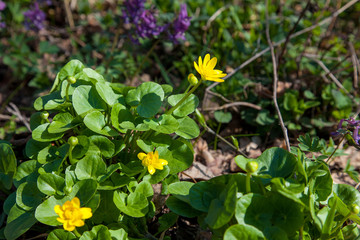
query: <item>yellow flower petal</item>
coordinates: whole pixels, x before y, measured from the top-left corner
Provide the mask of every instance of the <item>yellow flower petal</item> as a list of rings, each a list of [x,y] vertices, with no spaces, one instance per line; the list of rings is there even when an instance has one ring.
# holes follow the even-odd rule
[[[194,62],[194,66],[196,70],[200,75],[201,73],[201,72],[199,68],[199,67],[195,61]]]
[[[60,205],[56,205],[54,208],[55,213],[59,215],[64,213],[63,212],[63,211]]]
[[[71,220],[70,224],[76,226],[76,227],[80,227],[85,225],[84,221],[80,219],[77,219],[72,221]]]
[[[159,159],[160,163],[163,165],[168,165],[168,162],[167,161],[163,159]]]
[[[198,64],[200,68],[202,68],[202,64],[203,65],[201,56],[199,56],[198,60]]]
[[[69,231],[73,231],[75,228],[75,226],[74,225],[70,225],[69,221],[66,221],[63,226],[65,230]]]
[[[62,218],[57,218],[57,222],[58,220],[60,223],[64,223],[68,220],[66,220]]]
[[[214,69],[214,67],[215,67],[217,62],[217,58],[215,57],[213,57],[209,62],[207,65],[207,69]]]
[[[71,200],[71,202],[73,205],[73,207],[80,208],[80,202],[79,198],[75,197]]]
[[[142,160],[147,157],[147,154],[146,154],[142,152],[137,155],[137,157],[141,160]]]
[[[149,165],[148,167],[148,171],[152,176],[155,172],[155,168],[151,165]]]
[[[204,59],[203,65],[206,69],[208,64],[208,63],[210,60],[210,54],[206,54],[205,58]]]
[[[80,212],[82,213],[82,219],[87,219],[92,217],[92,212],[91,208],[83,207],[84,208],[80,208]]]

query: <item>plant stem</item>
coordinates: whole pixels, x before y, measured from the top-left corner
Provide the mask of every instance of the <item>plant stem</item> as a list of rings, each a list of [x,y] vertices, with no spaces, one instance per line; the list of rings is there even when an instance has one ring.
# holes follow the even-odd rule
[[[249,172],[247,172],[246,179],[246,193],[250,193],[251,191],[251,186],[250,182],[251,178],[251,173]]]
[[[74,233],[76,237],[80,238],[81,236],[81,234],[77,231],[76,227],[73,231],[73,233]]]
[[[338,224],[338,225],[333,231],[331,235],[337,232],[338,229],[342,227],[342,226],[345,222],[346,221],[348,220],[351,215],[351,211],[347,216],[345,216],[343,220],[342,220],[340,224]]]
[[[335,149],[326,161],[327,164],[330,164],[331,161],[330,160],[335,153],[338,149],[341,143],[345,138],[346,134],[342,137],[342,138],[339,143]]]
[[[143,178],[147,171],[147,169],[146,167],[143,171],[142,173],[141,171],[141,173],[137,179],[137,183],[138,182]]]
[[[198,83],[188,92],[186,94],[177,104],[165,113],[166,114],[172,114],[172,112],[178,108],[194,91],[199,87],[202,82],[202,79],[200,79]]]
[[[214,141],[214,150],[218,149],[217,148],[217,144],[218,138],[217,136],[219,135],[219,132],[221,127],[221,123],[219,123],[216,133]]]
[[[69,81],[68,84],[66,88],[66,102],[70,102],[68,93],[70,85]]]

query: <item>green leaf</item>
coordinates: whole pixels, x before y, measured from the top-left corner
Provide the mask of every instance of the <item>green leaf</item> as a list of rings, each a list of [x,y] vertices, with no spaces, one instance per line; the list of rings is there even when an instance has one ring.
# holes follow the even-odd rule
[[[125,133],[127,128],[122,127],[122,124],[129,124],[133,126],[132,128],[135,129],[135,126],[133,122],[134,120],[134,118],[130,111],[123,105],[120,103],[116,103],[112,108],[111,113],[111,117],[112,125],[118,130],[123,133]]]
[[[44,110],[61,110],[71,106],[71,103],[67,102],[65,102],[65,99],[61,97],[60,93],[57,90],[56,92],[52,92],[52,93],[38,98],[35,100],[34,105],[35,110],[39,111]]]
[[[173,111],[173,115],[179,117],[184,117],[194,112],[199,103],[199,101],[198,97],[193,94],[191,94],[191,95],[187,97],[185,101]],[[175,106],[186,94],[185,93],[183,94],[172,95],[168,97],[168,102],[171,106]]]
[[[87,155],[76,164],[75,173],[77,177],[79,180],[88,179],[92,179],[97,180],[97,178],[106,173],[106,165],[105,163],[99,155],[95,154],[93,155]]]
[[[219,196],[211,201],[208,212],[208,214],[205,219],[205,221],[212,229],[217,229],[223,226],[229,222],[233,216],[235,211],[236,204],[236,200],[237,187],[236,182],[232,179],[226,186]]]
[[[120,228],[121,229],[117,229],[115,230],[109,229],[109,231],[111,235],[111,239],[114,240],[128,240],[128,234],[124,229]]]
[[[334,99],[336,108],[341,109],[339,110],[348,108],[352,106],[352,102],[350,98],[339,91],[334,89],[332,89],[331,92],[333,99]]]
[[[58,113],[53,119],[48,128],[48,132],[51,133],[62,133],[67,131],[75,127],[81,123],[80,119],[76,118],[74,120],[74,118],[70,113],[66,112],[64,113]]]
[[[81,79],[88,81],[96,85],[97,82],[105,82],[105,80],[103,76],[94,70],[90,68],[85,68],[82,70],[83,71],[79,73],[78,78]]]
[[[237,240],[241,239],[254,240],[265,240],[265,237],[261,231],[260,231],[256,228],[252,226],[244,224],[235,224],[237,225],[233,225],[227,229],[224,235],[224,240]]]
[[[350,211],[349,207],[353,204],[360,206],[360,193],[353,187],[349,185],[345,184],[334,184],[334,192],[338,198],[337,209],[341,215],[346,216],[350,213]],[[359,215],[352,214],[349,218],[358,224],[360,224],[360,219]]]
[[[72,102],[75,110],[78,115],[84,115],[88,112],[92,110],[94,110],[105,111],[106,107],[106,105],[93,87],[88,85],[81,85],[74,90],[72,97]]]
[[[270,111],[266,109],[261,109],[263,110],[260,110],[255,120],[256,122],[257,123],[263,126],[270,125],[274,123],[275,121],[274,117],[270,114]]]
[[[93,213],[93,217],[90,219],[93,221],[97,224],[102,223],[107,223],[107,224],[115,222],[119,222],[122,217],[121,213],[120,215],[120,210],[116,207],[113,200],[113,196],[115,191],[99,191],[101,198],[100,204],[97,210]]]
[[[61,199],[57,199],[53,196],[51,196],[51,197],[47,199],[36,208],[35,215],[36,219],[40,222],[47,225],[53,226],[62,225],[62,223],[58,222],[57,219],[60,216],[55,213],[54,208],[57,204],[58,205],[62,206],[66,201],[70,201],[72,198],[67,196]]]
[[[72,151],[73,158],[78,159],[79,159],[84,156],[86,152],[87,152],[89,148],[90,142],[88,137],[83,135],[79,135],[77,136],[78,140],[78,143],[74,148]]]
[[[168,161],[168,166],[170,169],[170,173],[168,174],[174,174],[185,170],[190,167],[193,161],[193,153],[192,151],[187,144],[179,140],[173,140],[170,146],[168,147],[161,147],[157,148],[160,158]]]
[[[115,152],[115,145],[107,138],[103,136],[94,135],[90,137],[89,138],[90,144],[86,155],[96,154],[100,154],[106,158],[109,158],[113,156]]]
[[[153,130],[160,133],[169,134],[173,133],[178,129],[179,125],[178,121],[171,115],[167,114],[164,114],[159,117],[160,118],[147,119],[143,121]]]
[[[183,195],[185,196],[189,195],[190,190],[193,185],[194,187],[194,183],[190,182],[177,182],[170,184],[168,187],[169,194],[175,195],[176,198],[176,195]]]
[[[159,221],[159,225],[157,233],[158,234],[169,229],[171,227],[177,222],[179,216],[176,213],[172,212],[168,212],[170,213],[166,213],[160,217],[159,218],[158,223]]]
[[[80,240],[112,240],[111,235],[107,227],[102,225],[96,225],[98,226],[94,226],[91,231],[85,231],[79,239]]]
[[[32,174],[37,174],[36,171],[40,166],[40,164],[35,160],[29,160],[20,164],[18,168],[14,177],[14,184],[17,188],[21,183],[23,183],[28,176]]]
[[[11,189],[12,183],[13,178],[16,172],[17,162],[16,157],[10,145],[9,145],[5,143],[0,143],[0,179],[5,188],[9,190]]]
[[[268,175],[273,178],[277,177],[281,177],[286,178],[292,174],[297,164],[297,160],[295,156],[287,151],[281,148],[274,147],[264,151],[261,156],[256,159],[248,159],[240,155],[235,157],[235,161],[240,168],[246,171],[246,166],[247,162],[253,161],[257,162],[259,166],[257,174],[260,175]]]
[[[30,229],[37,221],[34,216],[34,212],[27,212],[14,205],[10,211],[7,221],[7,223],[5,227],[4,234],[7,240],[13,240],[17,239],[24,233]]]
[[[46,41],[41,41],[39,44],[39,52],[41,55],[45,53],[47,53],[54,54],[59,52],[60,50],[56,45],[52,45],[50,42]]]
[[[141,117],[148,118],[152,117],[157,114],[162,104],[164,97],[164,92],[162,88],[159,84],[152,82],[143,83],[135,89],[129,91],[126,97],[126,101],[129,105],[133,106],[137,106],[137,112]]]
[[[94,180],[90,179],[87,179],[79,181],[73,186],[71,193],[70,191],[69,196],[72,200],[72,198],[77,197],[81,200],[80,201],[82,207],[88,204],[89,200],[92,199],[95,194],[97,190],[97,182]]]
[[[169,209],[173,212],[181,216],[192,218],[198,216],[202,214],[203,213],[195,209],[189,204],[173,196],[171,196],[166,200],[166,204]]]
[[[294,111],[298,109],[298,106],[297,95],[291,92],[286,92],[284,95],[284,108],[288,111]]]
[[[37,186],[40,191],[45,194],[50,196],[52,195],[59,194],[59,195],[63,194],[63,189],[65,186],[65,179],[59,176],[52,173],[44,173],[39,176],[37,180]]]
[[[119,135],[119,134],[106,124],[105,116],[100,112],[98,111],[92,111],[85,116],[84,120],[84,124],[91,130],[99,134],[101,134],[107,136],[115,136]]]
[[[170,169],[168,166],[162,166],[165,168],[162,170],[158,170],[152,175],[148,174],[144,176],[143,181],[147,181],[151,184],[156,184],[163,180],[165,178],[169,175]]]
[[[47,240],[72,240],[77,239],[75,235],[71,232],[67,231],[63,229],[56,229],[49,233]]]
[[[273,214],[274,210],[273,206],[270,204],[268,199],[262,195],[250,193],[243,196],[238,200],[236,206],[235,217],[239,224],[248,224],[256,227],[260,229],[264,229],[267,227],[271,226],[271,218]]]
[[[9,194],[3,204],[3,209],[5,214],[8,215],[9,215],[9,213],[11,209],[16,203],[16,192],[12,192],[10,195]]]
[[[208,212],[212,200],[216,199],[224,189],[226,185],[224,184],[214,183],[207,181],[208,182],[203,181],[205,182],[200,182],[196,183],[193,187],[192,186],[189,192],[189,198],[191,206],[196,209],[203,212]]]
[[[149,203],[145,195],[141,194],[143,193],[136,192],[130,193],[128,196],[125,192],[115,191],[113,200],[116,206],[123,212],[127,215],[128,215],[132,217],[141,217],[145,216],[148,211],[148,205]]]
[[[45,121],[41,116],[42,113],[41,112],[37,112],[33,114],[32,114],[30,118],[30,128],[32,131],[37,127],[42,124],[46,123],[46,119]]]
[[[232,119],[232,114],[230,112],[216,111],[214,112],[214,116],[217,122],[222,123],[229,123]]]
[[[104,101],[105,102],[109,105],[112,106],[118,101],[118,98],[122,95],[119,95],[115,94],[111,87],[106,84],[106,82],[97,82],[95,85],[96,90],[97,92]]]
[[[32,136],[35,141],[42,142],[49,142],[57,140],[63,137],[64,133],[50,133],[48,130],[50,123],[46,123],[39,126],[32,132]]]
[[[42,201],[43,195],[39,190],[35,182],[25,182],[21,184],[20,184],[16,192],[16,202],[19,207],[27,211],[31,210],[39,205]]]
[[[315,136],[312,140],[310,134],[307,133],[305,136],[300,135],[298,139],[296,139],[300,142],[299,145],[300,149],[303,151],[317,152],[321,151],[324,147],[321,145],[319,137]]]
[[[79,73],[83,70],[84,66],[80,61],[75,59],[76,60],[72,60],[69,62],[60,70],[58,75],[61,82],[66,79],[70,76],[74,76]]]
[[[199,136],[200,132],[199,128],[197,124],[194,120],[187,116],[186,117],[178,119],[177,120],[179,124],[179,126],[177,130],[174,132],[178,135],[186,139],[193,139]]]

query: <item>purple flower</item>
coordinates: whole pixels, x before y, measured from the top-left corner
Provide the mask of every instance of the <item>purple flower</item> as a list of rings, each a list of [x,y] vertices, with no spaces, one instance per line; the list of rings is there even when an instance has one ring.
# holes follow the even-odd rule
[[[162,27],[157,25],[157,21],[153,13],[149,10],[144,10],[140,15],[137,22],[135,23],[136,27],[136,32],[139,37],[144,38],[151,38],[155,36],[157,36],[163,31]]]
[[[153,11],[145,9],[144,6],[145,0],[128,0],[124,2],[125,9],[124,7],[123,12],[123,16],[125,23],[129,23],[135,25],[135,31],[136,37],[141,38],[151,38],[157,36],[164,31],[164,27],[157,24],[157,20]],[[132,38],[135,42],[138,40]]]
[[[5,2],[1,1],[0,2],[0,11],[4,10],[6,6]]]
[[[190,18],[187,13],[187,8],[186,4],[182,4],[180,7],[180,11],[178,17],[174,20],[173,25],[173,33],[169,33],[169,37],[174,43],[178,43],[178,39],[186,40],[185,37],[185,32],[188,28],[190,25],[191,16]]]
[[[339,125],[338,123],[338,128],[336,133],[343,135],[346,134],[352,135],[353,138],[356,144],[359,145],[360,138],[359,134],[360,126],[360,120],[356,120],[352,117],[348,118],[350,119],[341,119]],[[347,122],[348,123],[346,127],[343,127],[343,122]]]
[[[27,30],[31,30],[38,31],[44,28],[44,24],[43,23],[46,17],[45,13],[41,10],[39,9],[39,5],[36,1],[33,6],[28,11],[24,12],[25,22],[24,20],[24,25]]]
[[[122,12],[123,12],[123,16],[125,23],[131,23],[137,19],[138,19],[141,14],[144,10],[144,4],[146,0],[128,0],[124,2],[124,5],[125,7]]]

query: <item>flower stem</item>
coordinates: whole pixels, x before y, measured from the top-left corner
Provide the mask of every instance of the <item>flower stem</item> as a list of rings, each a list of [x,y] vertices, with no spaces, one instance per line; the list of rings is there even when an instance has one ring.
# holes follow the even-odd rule
[[[251,173],[249,172],[247,172],[246,179],[246,193],[250,193],[251,191],[251,186],[250,182],[251,178]]]
[[[66,88],[66,102],[70,102],[68,93],[69,89],[69,88],[71,84],[68,82],[68,84]]]
[[[73,233],[74,233],[76,237],[80,238],[81,236],[81,234],[77,231],[76,227],[73,231]]]
[[[218,149],[217,148],[218,137],[217,137],[219,134],[221,126],[221,123],[219,123],[216,133],[214,141],[214,150]]]
[[[199,87],[202,82],[202,79],[200,79],[198,83],[189,91],[186,94],[175,106],[168,110],[165,114],[172,114],[172,112],[178,108],[194,91]]]
[[[341,143],[345,138],[346,134],[342,137],[342,138],[339,143],[335,149],[326,161],[327,164],[330,164],[331,161],[330,160],[338,149]]]

